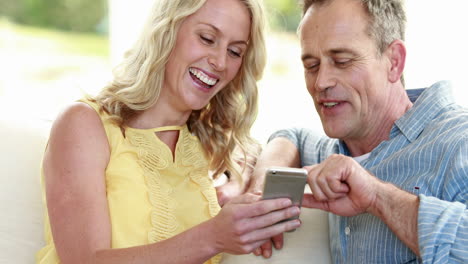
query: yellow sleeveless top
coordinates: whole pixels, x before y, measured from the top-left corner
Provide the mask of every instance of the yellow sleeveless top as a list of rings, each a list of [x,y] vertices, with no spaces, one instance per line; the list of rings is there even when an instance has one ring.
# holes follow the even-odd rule
[[[158,242],[178,234],[216,215],[220,209],[212,180],[208,173],[208,163],[198,138],[192,135],[186,126],[174,126],[151,129],[143,129],[125,128],[125,138],[119,127],[107,120],[107,114],[98,111],[98,105],[93,102],[82,100],[95,109],[100,116],[106,132],[111,150],[109,163],[106,169],[105,178],[112,233],[112,248],[124,248]],[[48,217],[46,211],[45,228],[45,236],[47,245],[38,252],[36,256],[37,263],[60,263],[54,246]],[[176,146],[174,158],[171,151],[167,145],[158,139],[155,132],[180,129],[179,138]],[[221,253],[205,263],[215,264],[220,262]]]

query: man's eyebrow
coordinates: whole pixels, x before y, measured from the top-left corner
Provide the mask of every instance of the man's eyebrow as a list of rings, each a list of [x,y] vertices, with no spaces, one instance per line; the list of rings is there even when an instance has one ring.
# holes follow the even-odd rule
[[[333,55],[341,54],[345,53],[346,54],[356,55],[358,54],[354,51],[350,49],[346,48],[334,48],[336,49],[332,49],[328,52]]]
[[[221,30],[217,27],[214,25],[206,23],[200,23],[206,26],[208,26],[212,28],[216,33],[221,34],[222,34]],[[230,44],[243,44],[247,46],[248,46],[248,42],[243,40],[237,40],[239,41],[235,41]]]
[[[353,50],[346,48],[336,48],[329,50],[327,53],[331,55],[344,54],[348,54],[356,56],[359,55],[354,51]],[[301,60],[304,61],[310,59],[315,59],[317,58],[312,55],[307,53],[301,56]]]

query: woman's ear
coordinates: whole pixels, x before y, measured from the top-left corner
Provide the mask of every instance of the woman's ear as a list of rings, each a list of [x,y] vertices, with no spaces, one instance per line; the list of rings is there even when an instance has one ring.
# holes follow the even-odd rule
[[[388,47],[385,53],[389,60],[390,64],[388,71],[388,78],[390,82],[394,83],[400,80],[404,70],[406,57],[406,48],[403,41],[399,40],[394,40]]]

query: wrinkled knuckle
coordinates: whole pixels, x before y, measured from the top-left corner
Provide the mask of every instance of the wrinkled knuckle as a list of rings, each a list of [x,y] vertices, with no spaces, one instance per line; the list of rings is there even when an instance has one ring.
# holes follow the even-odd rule
[[[242,254],[248,254],[252,252],[253,251],[252,247],[247,246],[249,245],[245,245],[241,247],[240,250]]]
[[[241,220],[243,216],[243,212],[240,210],[232,210],[232,216],[234,220]]]
[[[294,208],[289,208],[284,214],[284,216],[285,218],[289,218],[295,216],[297,212],[298,211]]]
[[[261,206],[257,205],[255,206],[254,206],[252,211],[253,211],[255,215],[260,215],[264,214],[264,213]]]
[[[247,247],[247,246],[250,241],[247,236],[240,236],[239,238],[239,242],[244,246],[242,247]]]
[[[237,236],[242,236],[244,233],[244,228],[243,226],[239,224],[235,224],[233,227],[233,233]]]
[[[338,191],[340,189],[341,183],[342,182],[336,181],[334,182],[332,182],[331,186],[330,184],[330,188],[334,191]]]
[[[318,177],[316,180],[317,184],[321,186],[327,183],[327,178],[325,177]]]

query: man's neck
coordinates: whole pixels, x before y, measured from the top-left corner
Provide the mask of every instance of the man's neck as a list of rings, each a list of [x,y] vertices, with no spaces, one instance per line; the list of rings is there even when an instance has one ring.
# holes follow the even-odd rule
[[[352,157],[360,156],[370,152],[378,146],[382,142],[389,139],[390,132],[395,122],[403,116],[413,105],[409,99],[403,87],[392,87],[396,90],[389,99],[386,106],[383,106],[385,110],[381,114],[380,118],[376,119],[371,125],[370,123],[368,133],[360,135],[354,138],[347,138],[343,139]]]

